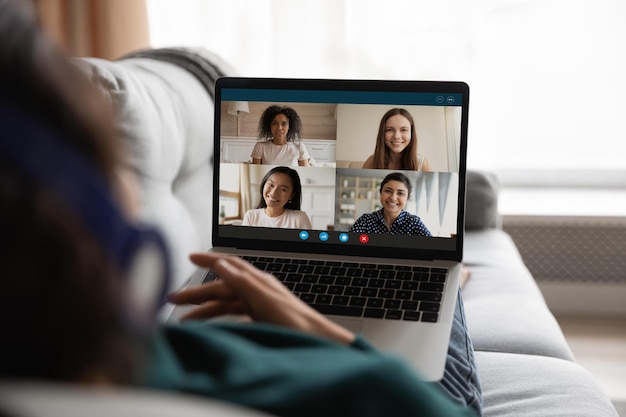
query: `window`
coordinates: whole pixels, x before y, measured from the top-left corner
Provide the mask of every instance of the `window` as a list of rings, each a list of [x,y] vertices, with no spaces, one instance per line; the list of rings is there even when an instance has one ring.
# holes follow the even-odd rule
[[[448,0],[444,1],[406,0],[391,3],[380,0],[249,0],[182,0],[174,1],[148,0],[153,46],[202,46],[219,54],[234,65],[240,75],[261,76],[464,80],[471,86],[468,167],[501,171],[506,181],[529,185],[549,179],[554,183],[587,184],[591,181],[593,186],[626,189],[626,135],[623,121],[626,114],[626,24],[626,2],[619,0]]]

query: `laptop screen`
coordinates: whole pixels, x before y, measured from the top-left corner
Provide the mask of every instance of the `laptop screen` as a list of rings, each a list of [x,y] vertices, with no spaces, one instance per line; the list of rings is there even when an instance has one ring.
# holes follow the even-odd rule
[[[434,259],[461,260],[463,243],[467,124],[469,87],[463,82],[432,82],[232,78],[222,78],[216,82],[213,245],[250,249],[430,260]]]

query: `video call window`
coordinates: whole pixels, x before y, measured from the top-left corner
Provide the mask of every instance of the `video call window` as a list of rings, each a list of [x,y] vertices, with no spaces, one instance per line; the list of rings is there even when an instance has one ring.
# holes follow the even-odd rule
[[[435,106],[425,105],[397,106],[377,104],[274,102],[248,102],[245,116],[227,111],[239,102],[224,101],[222,105],[221,169],[219,202],[222,224],[255,226],[249,223],[252,217],[263,227],[279,227],[337,231],[348,231],[361,216],[377,212],[388,214],[380,192],[381,181],[389,174],[400,172],[408,178],[410,193],[405,200],[399,199],[404,211],[418,218],[432,236],[453,237],[456,231],[461,112],[461,106]],[[412,169],[397,163],[394,169],[372,168],[371,163],[378,152],[379,160],[392,159],[408,149],[418,162]],[[297,194],[298,204],[288,199],[284,200],[275,190],[263,188],[263,179],[272,170],[282,166],[290,168],[287,172],[272,174],[268,186],[280,186],[287,197]],[[272,223],[276,215],[288,217],[285,221]],[[264,219],[262,212],[272,211],[272,219]],[[263,114],[272,109],[270,119]],[[258,151],[262,146],[269,151]],[[278,161],[269,158],[277,155]],[[285,205],[275,207],[273,203]]]

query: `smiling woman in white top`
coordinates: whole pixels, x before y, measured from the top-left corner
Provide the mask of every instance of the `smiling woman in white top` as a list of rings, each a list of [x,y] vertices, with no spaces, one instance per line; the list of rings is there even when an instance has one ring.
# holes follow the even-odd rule
[[[289,107],[274,105],[267,108],[260,117],[258,137],[263,141],[255,144],[251,155],[253,163],[258,164],[286,165],[295,166],[310,166],[309,162],[311,158],[304,144],[299,140],[302,133],[302,122],[299,116],[295,110]]]
[[[293,169],[283,166],[278,166],[267,172],[262,180],[260,188],[261,197],[257,208],[246,212],[243,219],[242,225],[249,226],[302,229],[312,229],[310,220],[305,212],[300,210],[302,197],[302,188],[298,173]]]

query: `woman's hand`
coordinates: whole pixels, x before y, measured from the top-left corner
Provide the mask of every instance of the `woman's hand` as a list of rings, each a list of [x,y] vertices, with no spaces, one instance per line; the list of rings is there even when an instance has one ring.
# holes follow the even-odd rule
[[[355,334],[331,321],[297,298],[294,294],[272,275],[259,270],[250,264],[237,257],[210,253],[191,254],[190,260],[198,266],[211,269],[219,279],[199,286],[187,288],[169,295],[168,300],[175,304],[200,304],[181,319],[204,318],[212,318],[227,314],[246,314],[254,321],[280,325],[326,337],[344,344],[350,344],[355,340]]]

